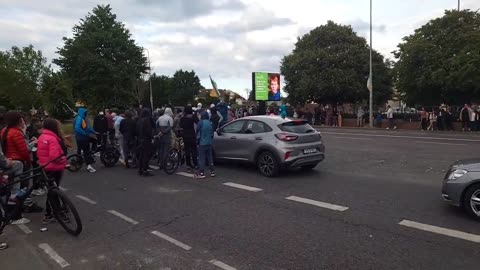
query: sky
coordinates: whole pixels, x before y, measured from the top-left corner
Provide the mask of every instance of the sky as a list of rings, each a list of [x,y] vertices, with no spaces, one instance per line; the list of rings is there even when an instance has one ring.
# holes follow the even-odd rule
[[[63,45],[62,38],[71,36],[72,27],[98,4],[110,4],[118,19],[127,25],[138,45],[148,49],[153,71],[159,74],[171,76],[178,69],[195,70],[201,80],[203,86],[210,88],[209,74],[216,81],[219,88],[233,90],[246,97],[246,89],[251,88],[251,73],[255,71],[279,72],[281,59],[292,51],[297,38],[330,20],[339,23],[349,25],[361,36],[369,39],[369,0],[201,0],[112,0],[108,1],[76,0],[49,1],[27,0],[0,0],[0,50],[7,50],[14,46],[22,47],[31,44],[42,51],[49,61],[57,57],[57,48]],[[445,9],[457,9],[457,0],[373,0],[373,48],[381,53],[387,58],[393,58],[392,53],[404,36],[412,34],[414,30],[433,18],[442,16]],[[461,0],[461,8],[476,10],[480,9],[480,0]]]

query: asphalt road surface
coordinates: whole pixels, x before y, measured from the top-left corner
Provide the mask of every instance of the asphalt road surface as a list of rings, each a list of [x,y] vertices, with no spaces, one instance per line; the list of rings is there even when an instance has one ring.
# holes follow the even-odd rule
[[[48,232],[40,232],[42,214],[26,214],[33,222],[24,227],[9,226],[0,240],[8,241],[10,248],[0,252],[0,269],[249,269],[253,270],[280,269],[480,269],[480,223],[469,218],[459,209],[447,205],[442,201],[440,190],[447,166],[457,159],[478,157],[480,148],[480,136],[474,134],[342,129],[321,129],[326,147],[326,160],[313,171],[289,171],[274,179],[261,177],[251,166],[239,164],[223,164],[218,166],[216,178],[197,180],[186,174],[168,176],[159,171],[151,178],[138,177],[135,171],[120,167],[104,168],[99,165],[97,173],[91,174],[83,170],[77,173],[66,173],[63,186],[77,207],[84,223],[84,232],[78,237],[69,236],[57,223],[48,225]]]

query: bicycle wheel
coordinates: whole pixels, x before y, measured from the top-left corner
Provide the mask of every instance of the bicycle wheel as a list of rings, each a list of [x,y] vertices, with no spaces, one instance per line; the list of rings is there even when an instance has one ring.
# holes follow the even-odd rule
[[[101,162],[103,163],[105,167],[113,167],[118,162],[120,155],[120,153],[118,149],[114,147],[110,146],[107,146],[105,150],[106,151],[102,151],[100,157]]]
[[[180,164],[180,155],[177,149],[171,149],[168,154],[168,156],[164,164],[164,170],[167,174],[171,174],[175,173]]]
[[[72,154],[67,157],[67,170],[71,172],[77,172],[82,168],[83,164],[83,159],[80,155],[76,154]]]
[[[81,233],[83,228],[81,220],[79,215],[75,207],[69,198],[63,192],[56,188],[53,188],[48,191],[47,199],[52,209],[53,214],[56,219],[65,230],[72,235],[77,236]]]

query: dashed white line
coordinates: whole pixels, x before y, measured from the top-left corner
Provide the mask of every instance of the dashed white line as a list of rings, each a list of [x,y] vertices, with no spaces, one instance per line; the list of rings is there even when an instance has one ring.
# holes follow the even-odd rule
[[[76,195],[77,198],[93,205],[97,204],[96,202],[92,200],[87,197],[80,195]]]
[[[456,230],[449,229],[441,227],[425,224],[407,220],[403,220],[398,224],[400,225],[425,231],[426,231],[439,234],[456,238],[473,242],[478,243],[480,243],[480,235],[477,235],[463,232]]]
[[[304,203],[320,207],[325,208],[332,210],[339,211],[344,211],[348,209],[348,207],[336,205],[324,202],[318,201],[313,200],[305,198],[295,196],[291,196],[286,198],[288,200]]]
[[[177,172],[179,173],[175,173],[178,175],[187,177],[194,178],[194,174],[185,172]]]
[[[140,223],[126,216],[125,215],[114,210],[108,210],[108,212],[128,222],[134,225],[136,225]]]
[[[427,144],[444,145],[460,146],[464,146],[467,144],[463,144],[449,143],[436,142],[420,141],[415,141],[415,143],[422,144]]]
[[[65,192],[69,190],[61,186],[59,186],[59,189],[63,192]]]
[[[17,225],[19,229],[23,231],[25,234],[29,234],[33,232],[25,225],[23,224],[19,224],[21,225]]]
[[[222,269],[227,270],[236,270],[236,268],[230,266],[220,261],[216,260],[210,260],[209,262],[214,265]]]
[[[249,191],[256,192],[262,191],[262,189],[254,187],[238,184],[230,182],[227,182],[222,184],[224,185],[232,187]]]
[[[55,251],[47,244],[45,243],[43,243],[38,245],[38,247],[43,250],[46,254],[50,256],[50,258],[60,265],[60,267],[64,268],[70,265],[67,261],[66,261]]]
[[[167,241],[184,249],[188,251],[188,250],[192,249],[191,247],[179,241],[164,234],[157,231],[152,231],[151,233]]]

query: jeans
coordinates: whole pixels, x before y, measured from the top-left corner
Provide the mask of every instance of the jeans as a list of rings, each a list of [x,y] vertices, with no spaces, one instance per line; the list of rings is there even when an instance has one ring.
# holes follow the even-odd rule
[[[363,116],[357,116],[357,125],[358,127],[362,127],[364,126],[363,121]]]
[[[392,118],[388,118],[389,126],[390,129],[393,129],[395,126],[394,119]]]
[[[120,147],[120,158],[124,160],[126,160],[127,159],[124,153],[122,145],[123,147],[124,143],[124,136],[121,134],[116,134],[116,136],[118,140],[118,142],[120,146],[119,149]]]
[[[58,187],[59,186],[63,175],[63,171],[50,171],[46,172],[48,179],[53,179]],[[47,200],[46,206],[46,210],[45,214],[47,215],[51,215],[51,210],[52,212],[51,206]]]
[[[199,167],[200,173],[204,173],[206,165],[210,166],[210,171],[214,171],[213,154],[213,150],[212,145],[200,145],[199,148]]]
[[[90,165],[94,163],[94,160],[91,154],[90,147],[90,138],[88,137],[78,137],[76,138],[77,142],[77,153],[83,153],[83,158],[86,164],[89,165]]]
[[[168,154],[169,151],[172,144],[171,141],[171,135],[169,134],[168,134],[161,136],[159,140],[158,159],[160,162],[159,161],[159,166],[163,166],[163,165],[167,158]]]
[[[194,138],[184,138],[185,154],[187,167],[188,166],[191,168],[196,168],[198,165],[198,159],[197,161],[198,155],[197,146]]]
[[[10,176],[10,180],[14,181],[19,179],[15,179],[15,176],[22,174],[23,170],[24,167],[22,162],[20,161],[14,160],[13,159],[11,168],[10,168],[5,172]],[[19,191],[21,187],[21,182],[14,184],[11,189],[11,193],[14,194],[15,194]]]

